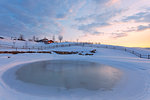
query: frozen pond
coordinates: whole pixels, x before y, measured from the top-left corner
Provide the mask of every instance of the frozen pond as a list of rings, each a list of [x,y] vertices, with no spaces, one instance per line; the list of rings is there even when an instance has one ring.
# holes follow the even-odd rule
[[[16,72],[16,77],[17,79],[26,83],[30,83],[38,85],[53,87],[63,88],[70,89],[83,88],[81,89],[96,90],[103,89],[108,90],[112,88],[120,79],[122,75],[122,73],[119,69],[109,66],[93,62],[84,61],[68,60],[48,60],[50,61],[45,61],[37,62],[26,64],[19,68]]]

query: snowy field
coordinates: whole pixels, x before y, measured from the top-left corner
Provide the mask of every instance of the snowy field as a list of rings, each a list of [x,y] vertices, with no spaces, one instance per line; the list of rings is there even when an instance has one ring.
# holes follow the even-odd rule
[[[139,58],[136,56],[132,54],[123,51],[111,49],[103,48],[84,47],[78,46],[75,46],[71,47],[61,47],[53,49],[54,50],[71,51],[89,51],[93,49],[97,50],[95,54],[93,56],[71,55],[59,55],[54,53],[50,54],[18,54],[14,55],[10,54],[0,54],[0,100],[150,100],[150,60],[148,59]],[[18,69],[27,64],[29,65],[32,63],[40,61],[49,61],[51,60],[80,61],[87,62],[91,62],[108,66],[111,66],[111,68],[106,68],[104,72],[106,73],[102,74],[96,74],[106,77],[108,81],[104,80],[107,84],[115,79],[115,83],[111,88],[107,89],[100,88],[100,89],[93,90],[85,88],[72,88],[68,89],[64,87],[55,86],[55,87],[51,85],[49,86],[42,85],[36,84],[33,82],[28,82],[18,79],[16,74],[14,74],[17,70]],[[117,72],[112,69],[113,68],[119,71],[119,81],[118,78],[118,71]],[[90,76],[86,75],[88,76],[84,78],[88,78]],[[67,77],[71,77],[71,75],[69,76]],[[53,68],[55,69],[54,65]],[[99,76],[95,77],[98,78]],[[10,56],[10,58],[7,57]]]

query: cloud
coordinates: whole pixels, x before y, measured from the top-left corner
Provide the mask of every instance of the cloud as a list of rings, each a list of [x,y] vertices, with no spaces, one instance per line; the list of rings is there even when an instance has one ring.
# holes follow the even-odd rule
[[[96,28],[98,28],[111,25],[109,22],[109,20],[118,14],[122,12],[122,11],[121,9],[117,10],[119,9],[109,9],[104,12],[101,12],[96,14],[92,14],[87,16],[83,16],[75,19],[75,20],[77,23],[76,25],[77,29],[83,31],[84,33],[95,34],[100,34],[104,32],[100,32],[96,31]]]
[[[142,31],[148,29],[150,29],[150,24],[146,26],[142,25],[141,25],[137,27],[137,31]]]
[[[21,33],[28,36],[32,36],[33,34],[38,35],[58,34],[62,34],[64,30],[64,29],[60,24],[62,23],[58,23],[58,20],[63,19],[70,15],[72,7],[79,4],[79,0],[37,0],[1,0],[0,3],[0,31],[0,35],[7,35],[11,36],[14,35],[18,35]]]
[[[148,11],[144,12],[140,12],[135,14],[136,15],[129,16],[122,20],[124,21],[128,21],[133,20],[137,22],[144,22],[149,23],[150,21],[150,12]]]
[[[94,28],[106,26],[111,24],[107,23],[92,23],[90,24],[78,26],[78,30],[80,30],[86,33],[95,34],[101,34],[101,32],[96,31]]]
[[[114,38],[119,38],[128,36],[128,34],[126,33],[111,33],[111,36]]]
[[[137,31],[137,27],[133,27],[129,28],[125,30],[121,31],[124,32],[130,32]]]
[[[103,4],[109,2],[111,0],[91,0],[97,3],[95,4]]]
[[[145,25],[150,23],[150,15],[149,8],[148,8],[139,13],[137,13],[131,16],[128,16],[128,13],[121,13],[125,11],[124,6],[124,4],[121,5],[121,0],[0,0],[0,35],[5,35],[9,36],[23,34],[26,36],[31,37],[32,35],[47,36],[54,34],[61,35],[65,34],[67,36],[76,36],[76,37],[82,34],[90,34],[94,35],[101,34],[107,34],[112,33],[114,34],[110,34],[116,38],[126,36],[127,31],[128,32],[142,30],[149,28],[150,27]],[[115,31],[117,30],[114,23],[130,21],[133,20],[137,23],[141,22],[141,24],[138,24],[132,29],[121,28],[120,30],[126,30],[124,31]],[[112,5],[120,3],[120,5],[116,7],[117,6],[112,6]],[[96,29],[101,28],[103,28],[101,32]],[[109,31],[109,27],[114,29]],[[127,5],[126,3],[125,7],[129,7]],[[141,25],[139,26],[137,28],[137,25]],[[69,30],[75,30],[73,31],[69,32],[71,31]],[[132,9],[129,10],[132,12]],[[125,3],[128,2],[127,0]],[[126,14],[125,19],[124,17]],[[122,20],[123,17],[124,19]]]
[[[110,6],[116,4],[120,2],[120,0],[110,0],[106,5]]]
[[[132,31],[136,32],[141,31],[148,29],[150,29],[150,24],[146,25],[141,25],[133,27],[127,29],[122,31],[123,32],[134,32]]]
[[[87,20],[93,15],[89,15],[89,16],[80,17],[75,19],[75,21],[82,22]]]

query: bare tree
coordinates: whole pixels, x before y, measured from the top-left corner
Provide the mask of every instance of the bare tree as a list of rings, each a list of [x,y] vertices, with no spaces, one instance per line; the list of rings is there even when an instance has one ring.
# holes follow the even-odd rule
[[[58,38],[60,42],[62,41],[63,37],[64,36],[59,35]]]
[[[37,36],[35,41],[38,41],[39,39]]]
[[[15,48],[16,40],[13,40],[13,48]]]
[[[24,41],[24,37],[21,33],[18,39],[19,40],[20,40]]]
[[[54,34],[52,40],[55,41],[55,36]]]
[[[32,39],[34,42],[36,39],[36,37],[34,35]]]

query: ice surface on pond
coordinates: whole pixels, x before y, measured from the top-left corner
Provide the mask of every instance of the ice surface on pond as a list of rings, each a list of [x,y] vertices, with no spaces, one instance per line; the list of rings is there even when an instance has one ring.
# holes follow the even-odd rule
[[[23,66],[21,68],[16,71],[17,79],[22,81],[26,83],[30,83],[47,86],[54,87],[59,87],[69,89],[81,88],[90,90],[107,89],[105,90],[110,89],[118,82],[122,75],[122,73],[120,70],[110,66],[105,65],[92,62],[84,61],[66,60],[52,60],[48,61],[44,61],[31,63]]]

